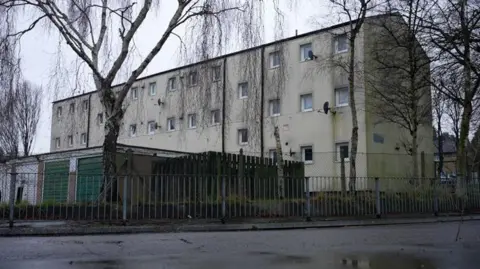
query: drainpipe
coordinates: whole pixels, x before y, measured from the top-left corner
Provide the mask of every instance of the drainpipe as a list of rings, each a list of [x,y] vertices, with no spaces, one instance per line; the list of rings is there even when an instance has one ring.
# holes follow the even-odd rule
[[[227,66],[226,65],[227,61],[227,57],[224,57],[223,62],[223,76],[222,95],[222,113],[221,111],[222,123],[221,131],[222,139],[222,153],[225,153],[225,131],[226,125],[225,127],[226,107],[226,70]]]
[[[89,146],[90,128],[91,110],[91,98],[92,94],[90,94],[88,100],[88,105],[87,114],[88,112],[87,119],[87,126],[86,143],[86,148],[90,147]]]
[[[262,47],[261,50],[261,89],[260,103],[261,101],[260,108],[260,144],[261,158],[265,157],[264,156],[264,98],[265,74],[265,70],[264,72],[265,66],[264,67],[265,55],[265,47]]]

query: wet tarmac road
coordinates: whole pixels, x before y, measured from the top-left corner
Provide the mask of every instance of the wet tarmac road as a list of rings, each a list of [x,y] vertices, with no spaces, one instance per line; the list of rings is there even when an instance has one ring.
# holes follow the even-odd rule
[[[455,242],[458,223],[451,223],[373,227],[342,228],[330,229],[246,232],[153,234],[73,237],[0,238],[0,269],[148,269],[169,268],[174,269],[197,268],[201,269],[224,268],[291,268],[311,268],[322,269],[351,268],[392,269],[477,268],[480,263],[480,222],[464,222],[461,227],[459,241]]]

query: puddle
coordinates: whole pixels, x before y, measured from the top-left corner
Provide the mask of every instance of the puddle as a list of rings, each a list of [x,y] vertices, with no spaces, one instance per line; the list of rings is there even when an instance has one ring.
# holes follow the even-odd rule
[[[432,261],[412,255],[400,253],[353,253],[349,254],[331,253],[322,253],[318,255],[307,256],[305,255],[293,255],[277,253],[265,251],[253,251],[248,253],[268,264],[277,267],[300,268],[305,269],[309,268],[324,269],[345,269],[349,268],[368,269],[435,269],[437,268]]]

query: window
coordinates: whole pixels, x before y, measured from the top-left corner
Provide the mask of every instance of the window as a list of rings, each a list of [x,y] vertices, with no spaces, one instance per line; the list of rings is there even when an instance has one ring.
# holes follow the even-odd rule
[[[300,46],[300,57],[301,61],[305,61],[312,60],[312,58],[310,56],[311,53],[313,56],[312,45],[313,44],[309,43]]]
[[[136,136],[137,132],[137,128],[136,124],[131,124],[133,125],[130,125],[129,129],[129,133],[130,137],[132,137]]]
[[[309,164],[313,163],[313,151],[311,146],[303,146],[305,147],[301,147],[302,159],[302,160],[305,164]]]
[[[189,73],[188,78],[188,84],[189,86],[193,86],[197,85],[198,81],[198,77],[197,77],[198,75],[196,71],[193,71]]]
[[[87,136],[86,133],[82,133],[80,137],[80,140],[81,144],[86,144],[87,140]]]
[[[173,118],[168,118],[167,121],[167,130],[170,131],[174,131],[175,129],[175,118],[171,117]]]
[[[343,156],[344,160],[347,161],[348,161],[349,157],[349,143],[345,142],[346,143],[337,143],[336,146],[336,159],[337,161],[341,161],[341,157]]]
[[[57,118],[60,118],[62,115],[62,107],[57,107],[57,111],[56,115],[57,113]]]
[[[305,95],[301,95],[301,111],[304,112],[312,111],[313,109],[313,105],[312,94],[303,94]]]
[[[280,53],[277,51],[270,53],[269,56],[270,64],[270,68],[275,68],[280,66]]]
[[[97,119],[99,124],[103,124],[103,113],[98,113],[97,115]]]
[[[212,77],[213,81],[219,81],[221,77],[221,68],[220,66],[216,66],[212,68]]]
[[[60,141],[61,143],[60,138],[56,137],[58,138],[55,138],[55,146],[57,149],[60,148],[61,144],[60,145]]]
[[[220,110],[214,110],[211,112],[212,124],[215,125],[220,123]]]
[[[73,114],[75,111],[75,103],[70,103],[69,108],[69,113]]]
[[[175,91],[176,89],[176,78],[174,77],[172,77],[168,79],[168,90],[171,91]]]
[[[342,53],[347,51],[348,49],[348,41],[347,34],[343,34],[335,37],[334,41],[335,47],[335,53]]]
[[[339,88],[335,89],[336,106],[338,107],[343,106],[348,106],[349,100],[349,88],[347,87],[341,87],[343,88]]]
[[[189,114],[188,117],[188,128],[190,128],[191,129],[196,128],[196,114]]]
[[[149,84],[149,92],[150,96],[155,96],[156,94],[156,82],[153,82]]]
[[[277,163],[277,151],[276,149],[273,149],[269,150],[269,158],[273,160],[274,163]]]
[[[238,132],[238,140],[240,145],[244,145],[248,144],[248,130],[246,129],[239,129]]]
[[[68,144],[70,147],[73,146],[73,137],[74,136],[70,135],[68,137]]]
[[[88,110],[88,105],[89,107],[88,100],[84,100],[83,103],[82,107],[83,105],[83,110],[86,111]]]
[[[138,88],[134,87],[136,88],[132,88],[131,91],[131,96],[133,100],[134,98],[134,100],[138,99]]]
[[[269,101],[269,106],[270,116],[279,116],[280,114],[280,100],[278,99],[274,99]]]
[[[241,83],[238,85],[238,89],[239,97],[240,99],[244,99],[248,97],[248,83],[244,82],[246,83]]]
[[[153,134],[155,133],[156,125],[154,121],[149,121],[147,126],[148,130],[148,134],[152,135]]]

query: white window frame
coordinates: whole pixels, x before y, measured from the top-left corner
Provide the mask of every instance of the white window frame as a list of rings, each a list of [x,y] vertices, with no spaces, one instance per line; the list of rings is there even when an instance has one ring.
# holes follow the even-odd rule
[[[147,126],[147,132],[150,136],[151,135],[155,134],[155,121],[148,121]]]
[[[306,52],[306,50],[308,47],[310,52],[311,50],[313,54],[313,50],[312,43],[306,43],[301,45],[300,46],[300,61],[303,62],[312,60],[314,59],[309,58],[308,55],[308,49]]]
[[[348,36],[345,32],[345,34],[341,34],[334,37],[334,46],[335,54],[338,54],[347,52],[349,48],[348,40]],[[339,50],[339,40],[343,38],[345,38],[346,45],[345,46],[346,48],[342,50]]]
[[[170,132],[175,131],[176,129],[176,121],[175,117],[171,117],[167,118],[167,131]],[[173,123],[173,128],[171,128],[171,123]]]
[[[280,51],[274,51],[269,54],[269,65],[271,69],[277,68],[280,67],[281,63],[280,62]],[[275,58],[278,57],[278,62],[276,66],[275,64]]]
[[[197,126],[197,118],[195,113],[192,113],[187,116],[188,118],[188,128],[191,129],[195,129]]]
[[[83,111],[87,111],[88,109],[89,103],[88,105],[88,100],[83,100],[83,104],[82,102],[83,106]]]
[[[188,82],[188,86],[191,87],[193,87],[197,85],[198,83],[198,72],[196,71],[192,71],[188,73],[188,77],[187,78]],[[192,78],[195,78],[195,80],[193,83]]]
[[[212,67],[212,79],[215,83],[215,81],[220,81],[222,76],[221,75],[221,66],[219,65],[217,66]],[[217,73],[218,70],[218,75]]]
[[[168,91],[172,92],[175,91],[176,91],[176,77],[170,77],[168,80],[168,87],[167,85]]]
[[[281,108],[280,99],[271,99],[273,100],[269,100],[269,115],[272,117],[280,116],[281,112]],[[278,111],[276,114],[274,111],[274,107],[275,103],[277,103]]]
[[[97,119],[99,124],[103,124],[104,122],[104,120],[103,113],[98,113],[97,115]]]
[[[133,100],[137,100],[138,98],[138,87],[134,87],[132,88],[131,89],[131,97]]]
[[[238,144],[241,145],[247,145],[248,143],[248,129],[246,128],[242,128],[237,130],[238,138]],[[246,140],[245,142],[243,141],[242,140],[243,136],[243,132],[245,132],[245,136]]]
[[[270,149],[268,153],[269,158],[273,160],[275,162],[273,163],[277,163],[278,160],[277,151],[276,149]]]
[[[348,106],[349,104],[349,88],[347,87],[339,87],[335,89],[335,99],[336,107],[341,107]],[[345,91],[347,95],[347,99],[346,103],[340,103],[340,96],[341,92],[343,92]]]
[[[155,96],[157,92],[156,86],[156,82],[153,82],[149,83],[149,95],[151,96]]]
[[[62,115],[62,109],[63,111],[62,106],[58,106],[60,107],[57,107],[57,111],[56,112],[57,118],[60,118]]]
[[[58,149],[61,147],[61,142],[60,137],[56,137],[58,138],[55,138],[55,148]]]
[[[347,146],[347,152],[348,154],[346,158],[344,158],[344,162],[348,162],[349,160],[350,151],[350,147],[349,142],[337,142],[335,145],[335,150],[336,154],[335,159],[337,162],[341,162],[341,147],[346,146]]]
[[[311,93],[308,93],[300,95],[301,111],[304,112],[309,112],[313,111],[313,94]],[[308,96],[311,100],[311,108],[306,108],[305,105],[305,98],[307,98]]]
[[[243,82],[238,84],[238,93],[239,99],[244,99],[248,98],[248,82]],[[246,88],[246,95],[242,95],[244,94],[243,91],[244,88]]]
[[[137,134],[137,125],[135,124],[131,124],[129,127],[129,136],[131,137],[135,137]]]
[[[218,109],[214,110],[212,110],[211,113],[211,121],[212,125],[219,125],[221,121],[221,119],[220,110]],[[218,122],[215,121],[215,115],[218,115]]]
[[[73,146],[73,135],[68,135],[67,140],[68,142],[68,146],[71,147]]]
[[[85,133],[81,133],[80,138],[80,143],[83,145],[85,145],[87,140],[87,134]]]
[[[309,146],[301,146],[301,151],[302,161],[306,164],[312,164],[313,162],[314,157],[312,156],[314,155],[313,152],[313,147],[308,145]],[[310,149],[312,153],[311,156],[311,160],[306,160],[306,156],[305,151],[308,149]]]

